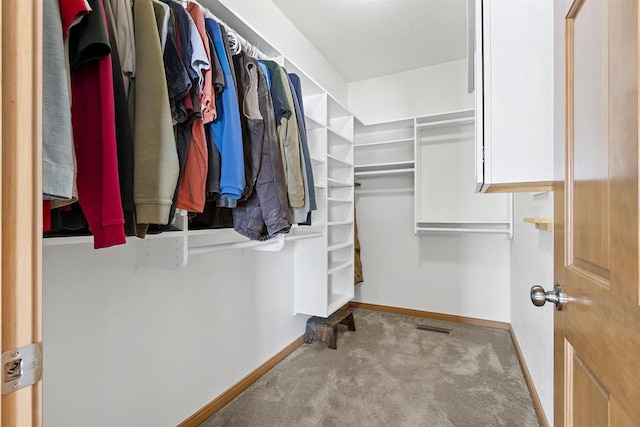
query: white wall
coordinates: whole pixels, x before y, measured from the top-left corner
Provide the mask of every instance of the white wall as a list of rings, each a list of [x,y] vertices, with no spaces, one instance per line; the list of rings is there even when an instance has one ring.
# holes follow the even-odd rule
[[[45,358],[43,393],[44,427],[107,426],[132,427],[177,425],[304,333],[307,316],[293,316],[292,271],[284,266],[292,260],[291,243],[280,253],[264,253],[236,251],[194,256],[184,270],[177,272],[149,269],[135,272],[135,241],[124,246],[95,251],[88,245],[45,247],[43,257],[43,335]],[[257,271],[263,271],[264,281],[257,281]]]
[[[292,23],[271,0],[217,0],[241,17],[249,24],[266,40],[275,48],[315,80],[327,91],[343,104],[347,105],[347,84],[343,76],[339,74],[320,52]],[[207,0],[203,0],[202,4],[207,4]]]
[[[442,233],[425,235],[417,238],[413,233],[413,177],[388,177],[362,180],[362,186],[356,190],[357,214],[364,282],[356,287],[356,301],[506,322],[509,320],[509,241],[505,235],[448,234]]]
[[[530,301],[530,288],[534,285],[541,285],[547,290],[553,289],[553,260],[554,256],[553,233],[535,229],[533,224],[522,222],[523,217],[553,217],[553,192],[546,193],[514,193],[514,237],[511,243],[510,253],[511,265],[511,324],[518,341],[548,421],[553,425],[553,322],[554,310],[552,304],[547,304],[543,307],[535,307]]]
[[[355,82],[348,84],[348,107],[363,123],[367,124],[471,108],[474,108],[474,94],[467,94],[467,59],[463,59],[366,80]]]

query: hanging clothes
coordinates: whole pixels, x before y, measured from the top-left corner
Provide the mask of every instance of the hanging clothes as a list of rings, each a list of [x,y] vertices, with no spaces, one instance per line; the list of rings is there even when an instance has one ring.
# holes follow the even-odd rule
[[[357,219],[355,204],[354,205],[354,286],[364,281],[363,274],[361,259],[361,248],[358,236]]]
[[[272,83],[272,89],[275,93],[277,102],[274,102],[274,109],[276,112],[276,120],[278,127],[278,134],[285,172],[289,204],[293,208],[297,208],[304,207],[305,202],[304,181],[301,162],[299,138],[291,93],[286,73],[278,64],[272,61],[262,61],[270,71]]]
[[[110,6],[115,24],[113,28],[113,38],[118,47],[118,61],[121,67],[119,71],[121,74],[125,97],[128,98],[131,82],[135,75],[135,41],[133,15],[132,11],[131,0],[110,0]]]
[[[189,13],[186,13],[190,30],[190,38],[193,52],[191,66],[197,72],[198,80],[194,81],[191,91],[191,99],[194,106],[193,121],[191,125],[191,136],[185,165],[178,192],[178,196],[176,204],[178,208],[192,212],[202,212],[205,204],[206,182],[208,167],[208,151],[205,133],[201,101],[204,87],[205,73],[209,72],[211,67],[208,51],[208,41],[202,39],[195,22]],[[205,41],[207,45],[205,50]]]
[[[289,77],[294,89],[294,93],[297,98],[299,109],[299,113],[298,122],[300,130],[301,139],[303,152],[303,156],[307,170],[307,175],[309,178],[309,183],[307,189],[309,192],[310,207],[312,211],[317,209],[317,203],[315,193],[315,181],[313,177],[313,169],[308,146],[308,142],[304,110],[303,94],[302,91],[301,80],[297,74],[291,73]]]
[[[252,182],[245,187],[246,201],[241,201],[233,210],[234,227],[237,232],[251,239],[258,240],[268,239],[278,234],[289,232],[291,223],[280,151],[271,98],[265,76],[255,59],[247,57],[243,52],[235,57],[239,91],[242,95],[242,106],[245,141],[249,141],[249,147],[245,146],[245,152],[250,151],[252,157],[244,161],[251,167],[247,179]]]
[[[115,31],[116,25],[112,7],[112,0],[103,0],[106,15],[108,35],[112,51],[111,57],[114,86],[115,121],[117,157],[121,199],[125,223],[125,234],[129,236],[136,236],[135,206],[133,193],[134,151],[133,131],[131,126],[126,93],[121,69],[119,50]]]
[[[190,141],[183,176],[180,182],[176,204],[177,208],[193,212],[202,212],[204,208],[206,191],[206,182],[208,170],[208,164],[209,158],[204,125],[202,119],[196,119],[191,126]]]
[[[161,46],[163,54],[163,62],[165,70],[169,100],[171,108],[171,116],[174,124],[181,123],[187,119],[188,114],[184,105],[184,98],[189,92],[192,86],[192,82],[182,61],[177,42],[177,32],[171,9],[167,4],[163,3],[159,0],[154,0],[153,5],[156,16],[159,34],[161,38],[166,36],[164,48]]]
[[[43,5],[43,30],[46,35],[43,40],[43,66],[48,72],[43,73],[42,118],[43,143],[42,156],[43,191],[45,199],[56,198],[71,199],[72,195],[74,173],[75,169],[72,148],[72,136],[69,91],[65,69],[65,56],[63,38],[63,30],[58,0],[46,0]]]
[[[198,33],[202,41],[204,50],[209,63],[209,67],[203,70],[203,80],[200,95],[200,103],[203,116],[203,123],[207,124],[211,122],[215,119],[215,108],[213,83],[213,69],[215,68],[214,59],[212,58],[209,40],[206,31],[204,17],[199,6],[191,1],[187,7],[187,11],[192,18],[197,28]]]
[[[134,200],[136,205],[137,221],[142,224],[167,224],[172,204],[172,197],[176,188],[179,170],[175,139],[173,131],[166,79],[152,0],[134,0],[134,17],[136,49],[135,115],[134,132]]]
[[[112,67],[110,56],[111,51],[107,35],[105,13],[100,0],[88,0],[93,11],[72,29],[70,35],[70,51],[72,94],[72,120],[78,167],[78,184],[79,202],[85,215],[94,238],[94,248],[101,248],[125,243],[124,222],[118,177]]]
[[[61,3],[59,17],[62,23],[64,58],[64,69],[66,76],[63,83],[66,84],[68,100],[66,105],[46,104],[46,92],[49,85],[61,84],[52,81],[43,76],[43,157],[44,153],[47,135],[53,135],[44,127],[44,122],[50,109],[67,108],[67,113],[57,111],[53,114],[68,114],[68,120],[69,129],[71,129],[70,109],[71,105],[71,79],[69,59],[69,30],[75,25],[79,24],[82,20],[91,10],[89,4],[84,0],[75,0]],[[44,230],[50,229],[51,222],[50,217],[50,209],[56,209],[77,202],[78,198],[77,181],[77,163],[73,138],[73,132],[66,135],[70,138],[67,142],[71,146],[73,169],[72,195],[70,199],[64,199],[54,198],[47,202],[47,206],[43,206]],[[47,53],[55,53],[59,46],[47,44],[58,40],[54,34],[50,39],[49,33],[45,30],[43,45],[43,63]],[[58,80],[64,78],[56,71],[46,74],[51,78],[57,75]],[[43,187],[48,179],[43,164]]]
[[[305,187],[305,203],[303,208],[294,208],[294,222],[301,224],[308,223],[309,226],[311,222],[311,211],[312,210],[310,195],[314,184],[311,160],[307,144],[306,124],[305,126],[303,111],[294,86],[289,78],[289,83],[293,101],[298,129],[298,133],[303,165],[302,169]],[[314,192],[314,205],[315,203],[315,190]]]
[[[226,51],[222,31],[220,25],[212,19],[208,18],[204,20],[207,32],[213,41],[215,51],[220,61],[224,76],[224,87],[220,97],[216,98],[216,104],[217,118],[211,124],[212,138],[221,155],[220,196],[218,200],[218,206],[225,207],[234,207],[242,196],[245,185],[244,160],[242,136],[237,95],[229,61]]]
[[[245,177],[245,185],[240,200],[246,200],[253,191],[255,183],[260,167],[263,141],[264,137],[264,120],[259,108],[258,77],[257,63],[247,56],[243,51],[233,57],[234,66],[238,88],[238,100],[240,111],[243,145]]]
[[[292,224],[310,221],[310,211],[317,208],[299,79],[271,61],[260,62],[251,56],[256,51],[242,52],[234,31],[226,28],[195,2],[184,6],[172,0],[69,0],[59,12],[60,0],[45,0],[44,18],[58,17],[45,23],[47,51],[43,59],[57,65],[48,66],[52,83],[45,79],[43,106],[45,146],[49,136],[62,136],[57,143],[65,142],[63,171],[64,193],[57,190],[42,195],[55,200],[46,201],[43,222],[64,233],[93,233],[95,248],[125,243],[125,234],[144,237],[147,232],[169,231],[176,208],[189,212],[190,227],[234,227],[239,233],[252,239],[267,239],[290,230]],[[69,55],[65,55],[63,35],[68,27],[85,13],[86,17],[70,32]],[[80,203],[56,209],[47,217],[50,208],[74,202],[74,174],[77,170]],[[54,179],[45,182],[45,191],[60,184]],[[70,70],[71,86],[65,85],[66,70]]]

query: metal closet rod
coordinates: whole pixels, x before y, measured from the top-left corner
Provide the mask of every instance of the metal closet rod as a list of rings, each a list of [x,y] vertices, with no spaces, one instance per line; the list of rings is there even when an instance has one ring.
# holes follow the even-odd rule
[[[221,244],[215,244],[190,248],[188,250],[188,256],[236,249],[242,249],[268,245],[278,247],[276,250],[280,250],[284,245],[284,238],[280,238],[281,235],[276,238],[265,241],[252,241],[233,242]]]
[[[425,232],[446,232],[469,233],[475,233],[498,234],[510,234],[511,230],[509,229],[497,229],[475,228],[456,228],[422,227],[418,227],[417,230],[418,233]]]
[[[313,233],[295,234],[289,235],[281,234],[269,240],[263,241],[250,240],[246,241],[224,243],[220,244],[212,244],[188,248],[188,256],[216,252],[231,250],[252,248],[256,250],[269,251],[280,251],[284,246],[286,242],[323,236],[323,233],[319,232],[315,232]]]

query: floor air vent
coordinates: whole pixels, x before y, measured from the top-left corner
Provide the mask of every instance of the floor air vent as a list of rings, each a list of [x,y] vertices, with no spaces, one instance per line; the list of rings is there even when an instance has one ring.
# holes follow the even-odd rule
[[[425,331],[435,332],[445,334],[450,334],[452,330],[450,329],[442,328],[426,325],[416,324],[415,329]]]

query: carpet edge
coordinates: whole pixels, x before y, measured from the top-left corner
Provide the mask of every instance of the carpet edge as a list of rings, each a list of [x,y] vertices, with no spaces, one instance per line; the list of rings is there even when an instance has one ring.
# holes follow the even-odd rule
[[[177,426],[179,427],[197,427],[204,422],[269,371],[304,343],[304,335],[302,335],[295,340],[229,388],[204,406],[199,410],[184,421]]]
[[[526,383],[530,393],[535,411],[538,417],[538,419],[542,427],[550,427],[540,399],[532,379],[515,333],[515,332],[510,325],[509,331],[514,348]]]
[[[382,305],[359,302],[353,302],[353,301],[348,304],[348,308],[357,308],[390,313],[404,315],[427,318],[477,326],[481,326],[508,331],[510,330],[510,324],[506,322],[495,321],[483,319],[462,316],[445,314],[433,312]]]

